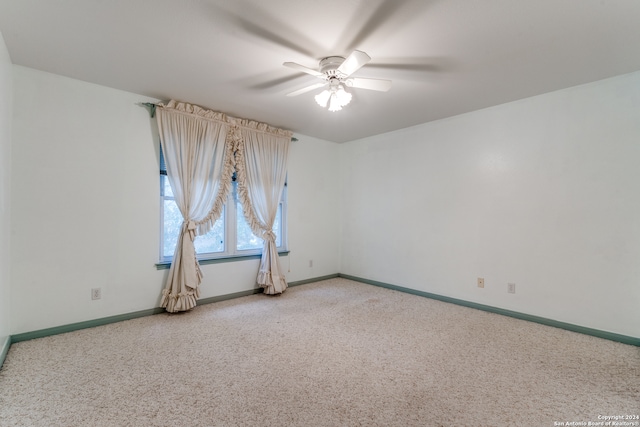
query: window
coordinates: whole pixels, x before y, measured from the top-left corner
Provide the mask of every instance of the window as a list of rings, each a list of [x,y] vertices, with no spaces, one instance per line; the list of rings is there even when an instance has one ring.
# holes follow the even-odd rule
[[[232,189],[228,197],[221,216],[207,235],[197,236],[194,243],[197,255],[200,260],[261,254],[264,240],[253,234],[244,217],[242,207],[237,195],[237,183],[234,175]],[[162,149],[160,149],[160,182],[161,204],[161,239],[160,258],[161,262],[168,262],[172,260],[183,219],[175,201],[168,179]],[[272,231],[276,234],[276,245],[279,251],[286,250],[286,182]]]

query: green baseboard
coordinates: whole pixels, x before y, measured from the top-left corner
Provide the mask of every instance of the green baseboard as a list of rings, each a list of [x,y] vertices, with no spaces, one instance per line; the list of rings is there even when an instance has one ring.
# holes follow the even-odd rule
[[[445,302],[507,316],[580,333],[640,347],[640,338],[632,337],[567,323],[504,309],[408,288],[340,273],[291,282],[287,285],[292,287],[339,277],[367,284],[381,287]],[[11,344],[23,341],[55,335],[132,319],[166,312],[162,307],[150,309],[65,325],[13,335],[5,339],[0,348],[0,369],[5,359]],[[198,300],[199,305],[208,304],[255,294],[263,293],[262,287]]]
[[[640,338],[633,337],[590,328],[523,313],[449,297],[385,283],[340,273],[339,277],[367,284],[381,287],[428,298],[480,310],[502,315],[558,328],[593,336],[640,347]]]
[[[14,343],[39,338],[90,328],[123,321],[156,314],[163,313],[165,310],[161,308],[153,308],[134,312],[86,321],[65,325],[13,335],[11,337],[11,343]]]
[[[290,287],[302,285],[316,282],[320,281],[327,280],[339,277],[339,276],[338,272],[334,274],[312,278],[288,283],[289,288]]]
[[[70,324],[49,328],[23,333],[12,335],[7,340],[6,349],[3,348],[3,352],[0,356],[5,355],[8,351],[10,344],[28,340],[40,338],[108,324],[166,312],[163,308],[157,307],[156,308],[144,310],[118,315]],[[198,305],[208,304],[226,300],[233,299],[263,292],[262,287],[249,290],[202,299],[198,300]],[[301,285],[328,279],[338,277],[337,272],[336,274],[297,281],[288,283],[289,287]],[[4,356],[0,360],[4,361]]]
[[[213,303],[222,301],[256,294],[263,293],[263,288],[255,288],[249,290],[228,294],[212,297],[200,299],[198,301],[198,305]],[[288,282],[288,287],[292,287],[297,286],[329,279],[338,277],[338,273],[335,274],[312,278],[298,281]]]

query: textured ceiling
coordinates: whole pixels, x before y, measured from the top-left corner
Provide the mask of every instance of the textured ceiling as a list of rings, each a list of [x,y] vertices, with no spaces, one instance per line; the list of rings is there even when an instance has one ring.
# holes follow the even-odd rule
[[[348,141],[621,74],[640,70],[640,1],[632,0],[157,0],[0,0],[0,28],[13,63],[164,100],[176,99],[242,117],[261,121],[302,134],[336,142]],[[353,101],[340,112],[331,112],[318,106],[312,97],[320,90],[289,98],[286,93],[316,83],[316,78],[281,65],[289,60],[314,69],[321,58],[334,55],[346,56],[356,48],[369,54],[373,59],[354,76],[390,79],[394,82],[389,93],[352,89]]]

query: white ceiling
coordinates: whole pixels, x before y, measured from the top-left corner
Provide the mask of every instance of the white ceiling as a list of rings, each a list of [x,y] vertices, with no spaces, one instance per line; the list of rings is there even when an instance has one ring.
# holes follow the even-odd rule
[[[187,0],[0,0],[0,28],[13,63],[160,99],[177,99],[240,117],[266,122],[302,134],[336,142],[348,141],[592,81],[640,70],[640,0]],[[370,54],[373,60],[354,76],[393,79],[392,89],[385,93],[352,88],[353,101],[339,113],[324,110],[313,101],[314,91],[292,98],[284,94],[316,82],[316,78],[281,65],[290,60],[314,69],[321,58],[334,55],[346,56],[355,48]]]

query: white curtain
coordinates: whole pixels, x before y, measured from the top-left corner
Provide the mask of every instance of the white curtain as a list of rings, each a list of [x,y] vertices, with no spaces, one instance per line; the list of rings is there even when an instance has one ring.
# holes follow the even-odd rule
[[[286,277],[282,272],[276,247],[276,236],[272,230],[277,213],[286,177],[289,144],[291,139],[291,132],[276,129],[264,124],[244,120],[239,123],[240,131],[242,138],[236,145],[236,167],[238,178],[238,194],[247,221],[255,235],[264,239],[264,243],[260,267],[257,278],[258,285],[264,288],[264,294],[281,294],[287,287]]]
[[[210,230],[222,213],[225,201],[230,190],[234,164],[232,132],[229,131],[230,126],[225,115],[188,104],[171,101],[167,105],[159,104],[156,110],[157,120],[162,148],[167,168],[167,176],[174,194],[176,203],[184,219],[177,243],[167,282],[162,297],[161,306],[170,312],[185,311],[194,307],[199,296],[199,287],[202,277],[193,242],[196,236],[205,234]]]

